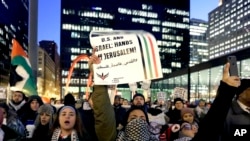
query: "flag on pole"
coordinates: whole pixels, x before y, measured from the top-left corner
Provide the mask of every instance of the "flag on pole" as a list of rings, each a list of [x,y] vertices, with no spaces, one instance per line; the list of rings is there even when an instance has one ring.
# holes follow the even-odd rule
[[[11,56],[10,78],[9,81],[11,90],[20,91],[24,92],[27,96],[36,95],[37,95],[37,89],[35,81],[29,59],[27,54],[18,42],[17,40],[13,39],[13,42]]]

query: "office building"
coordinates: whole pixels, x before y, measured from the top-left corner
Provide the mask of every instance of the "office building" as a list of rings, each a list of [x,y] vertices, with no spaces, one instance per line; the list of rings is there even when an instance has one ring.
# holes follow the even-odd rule
[[[55,82],[56,94],[60,94],[61,78],[60,71],[61,73],[60,68],[60,57],[58,53],[58,47],[56,43],[54,41],[42,40],[43,41],[39,41],[39,47],[41,47],[45,52],[46,50],[46,52],[52,60],[55,65],[53,66],[55,70]],[[38,61],[40,62],[40,58]],[[40,72],[40,70],[37,71]]]
[[[191,19],[190,22],[190,62],[189,66],[193,66],[202,62],[204,62],[208,61],[208,51],[207,36],[206,31],[207,33],[208,24],[207,22],[199,19]]]
[[[122,30],[144,30],[152,33],[156,37],[160,53],[162,69],[164,76],[182,68],[187,68],[189,63],[189,46],[190,38],[189,34],[190,2],[189,0],[184,1],[180,0],[164,0],[166,1],[158,0],[132,0],[122,1],[108,0],[101,2],[97,0],[88,1],[86,0],[72,0],[74,1],[61,0],[61,49],[60,53],[61,57],[62,77],[62,85],[65,86],[66,80],[72,60],[73,60],[80,54],[91,54],[92,50],[89,41],[89,33],[93,30],[113,30],[117,29]],[[71,79],[69,91],[78,93],[84,92],[87,80],[87,62],[82,61],[76,65]]]
[[[2,0],[0,3],[0,55],[0,85],[3,86],[7,86],[9,81],[9,77],[10,59],[11,61],[10,56],[12,45],[12,38],[16,38],[18,41],[27,52],[28,48],[28,14],[29,10],[28,7],[29,5],[28,0],[22,0],[10,1]]]
[[[250,46],[250,31],[249,33],[250,27],[249,15],[250,13],[250,1],[248,0],[221,0],[220,2],[220,6],[219,6],[209,13],[209,22],[208,35],[209,55],[209,59],[213,59],[218,57],[227,55],[230,53],[236,52],[245,48],[249,48]]]
[[[56,65],[55,63],[45,49],[44,49],[40,47],[38,49],[38,72],[37,76],[38,92],[39,95],[44,97],[55,98],[60,99],[60,95],[58,90],[60,89],[59,85],[57,85],[56,72]]]

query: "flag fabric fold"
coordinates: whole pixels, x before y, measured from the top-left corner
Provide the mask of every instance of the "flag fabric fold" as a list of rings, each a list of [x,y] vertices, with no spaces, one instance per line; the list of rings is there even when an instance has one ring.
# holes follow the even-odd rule
[[[13,39],[13,42],[11,56],[10,78],[9,81],[11,90],[16,90],[24,92],[27,96],[36,95],[37,95],[37,89],[32,69],[27,54],[18,42],[17,40]]]

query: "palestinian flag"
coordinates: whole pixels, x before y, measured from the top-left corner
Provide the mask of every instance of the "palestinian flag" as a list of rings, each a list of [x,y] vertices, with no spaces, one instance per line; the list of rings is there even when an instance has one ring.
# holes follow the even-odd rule
[[[14,39],[13,40],[13,45],[11,54],[11,58],[10,77],[9,81],[11,89],[12,90],[16,90],[24,92],[27,96],[36,95],[37,95],[37,92],[36,83],[34,83],[34,78],[32,70],[27,54],[18,42]]]

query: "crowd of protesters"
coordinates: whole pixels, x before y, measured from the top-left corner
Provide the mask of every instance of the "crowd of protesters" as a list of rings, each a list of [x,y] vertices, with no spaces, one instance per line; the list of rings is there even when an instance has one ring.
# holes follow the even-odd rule
[[[93,85],[93,91],[88,98],[83,100],[80,107],[76,107],[76,100],[72,94],[65,95],[63,105],[57,108],[53,103],[44,103],[40,97],[35,95],[28,97],[21,91],[14,91],[8,103],[4,102],[0,103],[0,141],[14,140],[43,141],[223,141],[234,140],[235,132],[240,126],[250,127],[250,110],[247,108],[250,107],[250,79],[241,79],[236,76],[230,76],[228,72],[230,65],[227,63],[224,68],[222,79],[218,88],[216,97],[212,104],[200,99],[197,105],[189,104],[181,98],[176,98],[172,101],[166,101],[162,102],[156,101],[152,103],[145,100],[144,94],[136,93],[130,101],[119,96],[115,96],[114,103],[111,104],[108,93],[108,87],[104,85]],[[93,54],[89,62],[90,70],[93,72],[92,64],[99,63],[98,57]]]

